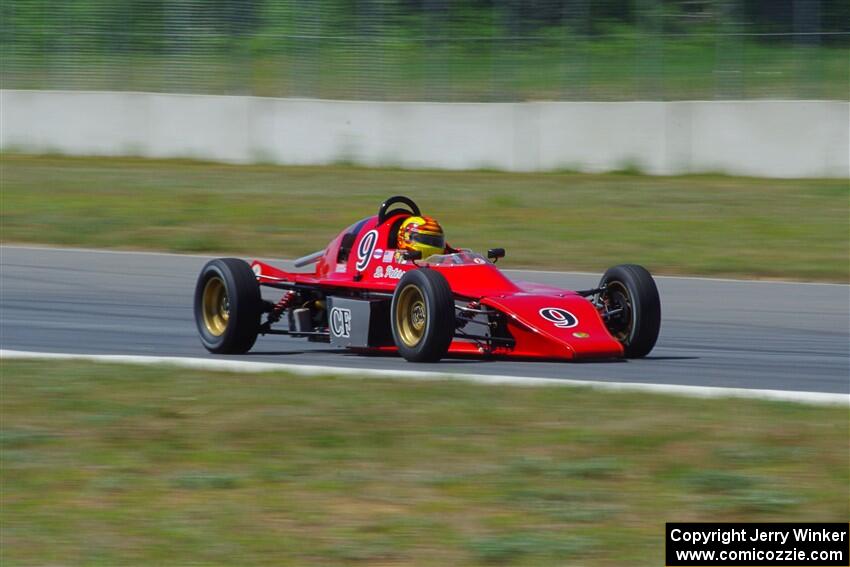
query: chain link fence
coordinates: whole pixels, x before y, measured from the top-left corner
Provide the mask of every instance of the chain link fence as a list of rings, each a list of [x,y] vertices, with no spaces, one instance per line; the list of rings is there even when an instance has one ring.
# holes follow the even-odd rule
[[[819,0],[631,0],[278,0],[2,0],[0,78],[3,88],[121,90],[346,99],[462,101],[571,100],[655,100],[789,98],[847,100],[850,96],[850,2]]]

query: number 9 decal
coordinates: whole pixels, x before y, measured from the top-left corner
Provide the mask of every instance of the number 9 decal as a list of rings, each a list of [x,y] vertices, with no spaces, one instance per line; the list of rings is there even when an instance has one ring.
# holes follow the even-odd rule
[[[564,309],[552,307],[548,307],[546,308],[540,309],[539,313],[541,317],[553,323],[557,328],[570,328],[575,327],[578,323],[578,319],[570,312]]]
[[[364,271],[372,258],[372,254],[378,238],[378,234],[377,230],[370,230],[361,239],[357,249],[357,256],[356,271]]]

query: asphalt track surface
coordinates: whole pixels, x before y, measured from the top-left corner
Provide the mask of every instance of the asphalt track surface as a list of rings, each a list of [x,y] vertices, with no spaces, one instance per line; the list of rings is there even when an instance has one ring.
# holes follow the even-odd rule
[[[649,357],[641,360],[581,363],[454,359],[427,365],[413,365],[396,356],[360,356],[301,339],[278,336],[261,337],[250,354],[236,357],[211,355],[199,344],[192,314],[192,298],[196,276],[207,258],[198,256],[5,246],[0,247],[0,348],[36,352],[148,355],[236,359],[334,367],[437,371],[450,373],[523,376],[585,380],[837,393],[850,393],[850,285],[720,280],[670,277],[656,278],[662,299],[662,330],[658,344]],[[594,287],[599,275],[505,270],[514,279],[554,284],[573,289]]]

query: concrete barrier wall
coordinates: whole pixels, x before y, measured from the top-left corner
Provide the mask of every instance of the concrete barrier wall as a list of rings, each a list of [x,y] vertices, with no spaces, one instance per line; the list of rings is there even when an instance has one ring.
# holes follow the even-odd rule
[[[542,171],[564,169],[599,172],[635,167],[652,174],[715,172],[766,177],[850,177],[850,103],[834,101],[710,101],[648,102],[411,103],[313,100],[115,92],[35,91],[0,90],[0,145],[4,150],[88,155],[196,158],[240,163],[323,164],[346,162],[372,166],[454,169],[488,168],[515,171]]]

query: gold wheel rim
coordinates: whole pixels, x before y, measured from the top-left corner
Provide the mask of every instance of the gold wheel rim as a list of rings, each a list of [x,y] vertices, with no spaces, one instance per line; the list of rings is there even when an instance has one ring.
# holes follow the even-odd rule
[[[395,315],[396,327],[403,343],[408,347],[415,347],[423,338],[427,325],[427,310],[424,297],[420,289],[413,284],[409,284],[399,293]]]
[[[221,336],[226,330],[229,319],[229,301],[224,283],[220,277],[213,277],[209,279],[204,288],[202,306],[204,324],[208,332],[215,336]]]

